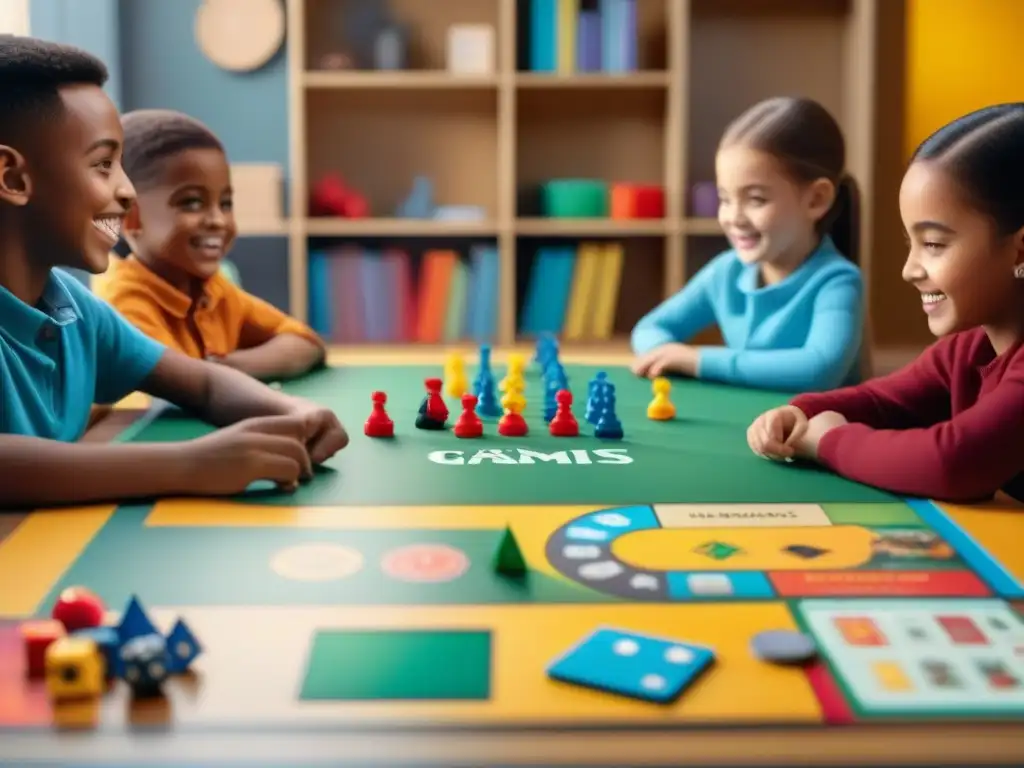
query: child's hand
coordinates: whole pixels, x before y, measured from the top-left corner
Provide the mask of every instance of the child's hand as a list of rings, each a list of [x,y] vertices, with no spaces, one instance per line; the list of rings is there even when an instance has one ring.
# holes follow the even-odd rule
[[[661,346],[637,358],[630,368],[635,375],[653,378],[672,372],[691,377],[695,376],[698,363],[698,352],[696,348],[689,345],[677,343],[670,343]]]
[[[229,495],[241,493],[254,481],[271,480],[283,489],[294,490],[301,480],[312,477],[312,464],[306,445],[307,424],[305,418],[297,414],[247,419],[192,441],[185,450],[189,485],[199,494],[212,495]]]
[[[322,464],[349,444],[349,436],[333,411],[309,401],[294,397],[293,412],[301,418],[305,427],[305,443],[313,464]]]
[[[796,454],[795,442],[799,440],[807,428],[809,422],[804,412],[791,404],[766,411],[754,420],[747,431],[748,444],[753,452],[765,458],[780,460],[791,460]]]
[[[833,411],[825,411],[811,418],[807,423],[806,429],[793,443],[794,452],[798,457],[813,461],[817,460],[820,441],[828,432],[837,427],[842,426],[848,423],[847,419],[840,413]]]

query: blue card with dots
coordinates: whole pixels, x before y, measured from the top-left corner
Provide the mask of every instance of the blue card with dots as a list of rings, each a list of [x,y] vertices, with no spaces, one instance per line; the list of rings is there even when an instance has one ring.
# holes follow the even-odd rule
[[[549,677],[555,680],[655,703],[671,703],[714,662],[714,653],[710,648],[610,627],[600,627],[550,664],[547,671]]]

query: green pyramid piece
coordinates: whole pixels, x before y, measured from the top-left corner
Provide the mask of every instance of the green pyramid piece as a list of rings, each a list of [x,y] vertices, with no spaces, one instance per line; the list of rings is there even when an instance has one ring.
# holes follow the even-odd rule
[[[511,529],[507,525],[495,556],[494,567],[497,572],[509,575],[524,575],[527,569],[526,563],[518,544]]]

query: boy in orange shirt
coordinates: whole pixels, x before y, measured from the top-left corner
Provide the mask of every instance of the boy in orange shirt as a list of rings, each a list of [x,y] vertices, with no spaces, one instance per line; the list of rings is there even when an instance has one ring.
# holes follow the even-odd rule
[[[186,115],[168,110],[140,110],[124,114],[124,169],[138,192],[137,205],[130,211],[122,234],[133,253],[115,266],[100,293],[124,317],[149,336],[189,356],[218,362],[263,380],[296,377],[325,362],[326,344],[307,326],[236,286],[221,273],[221,265],[237,234],[233,212],[229,164],[222,144],[206,126]]]

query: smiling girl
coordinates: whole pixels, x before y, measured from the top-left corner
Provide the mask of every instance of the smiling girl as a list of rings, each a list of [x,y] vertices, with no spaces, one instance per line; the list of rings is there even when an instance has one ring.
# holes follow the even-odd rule
[[[732,247],[712,260],[688,281],[684,288],[641,319],[632,332],[635,374],[653,377],[673,373],[731,384],[792,392],[826,389],[859,381],[863,318],[861,273],[856,264],[858,256],[857,188],[845,172],[845,141],[836,120],[819,104],[808,99],[774,98],[753,106],[726,129],[716,156],[720,224]],[[686,343],[699,332],[713,325],[720,327],[726,345],[698,347]]]
[[[941,338],[911,364],[891,375],[828,393],[801,395],[786,406],[763,413],[748,429],[748,442],[754,452],[773,459],[808,458],[848,478],[894,492],[939,499],[969,501],[992,498],[999,490],[1024,501],[1024,191],[1024,103],[991,106],[967,115],[938,130],[918,148],[903,179],[899,204],[910,247],[902,277],[917,290],[931,332]]]

